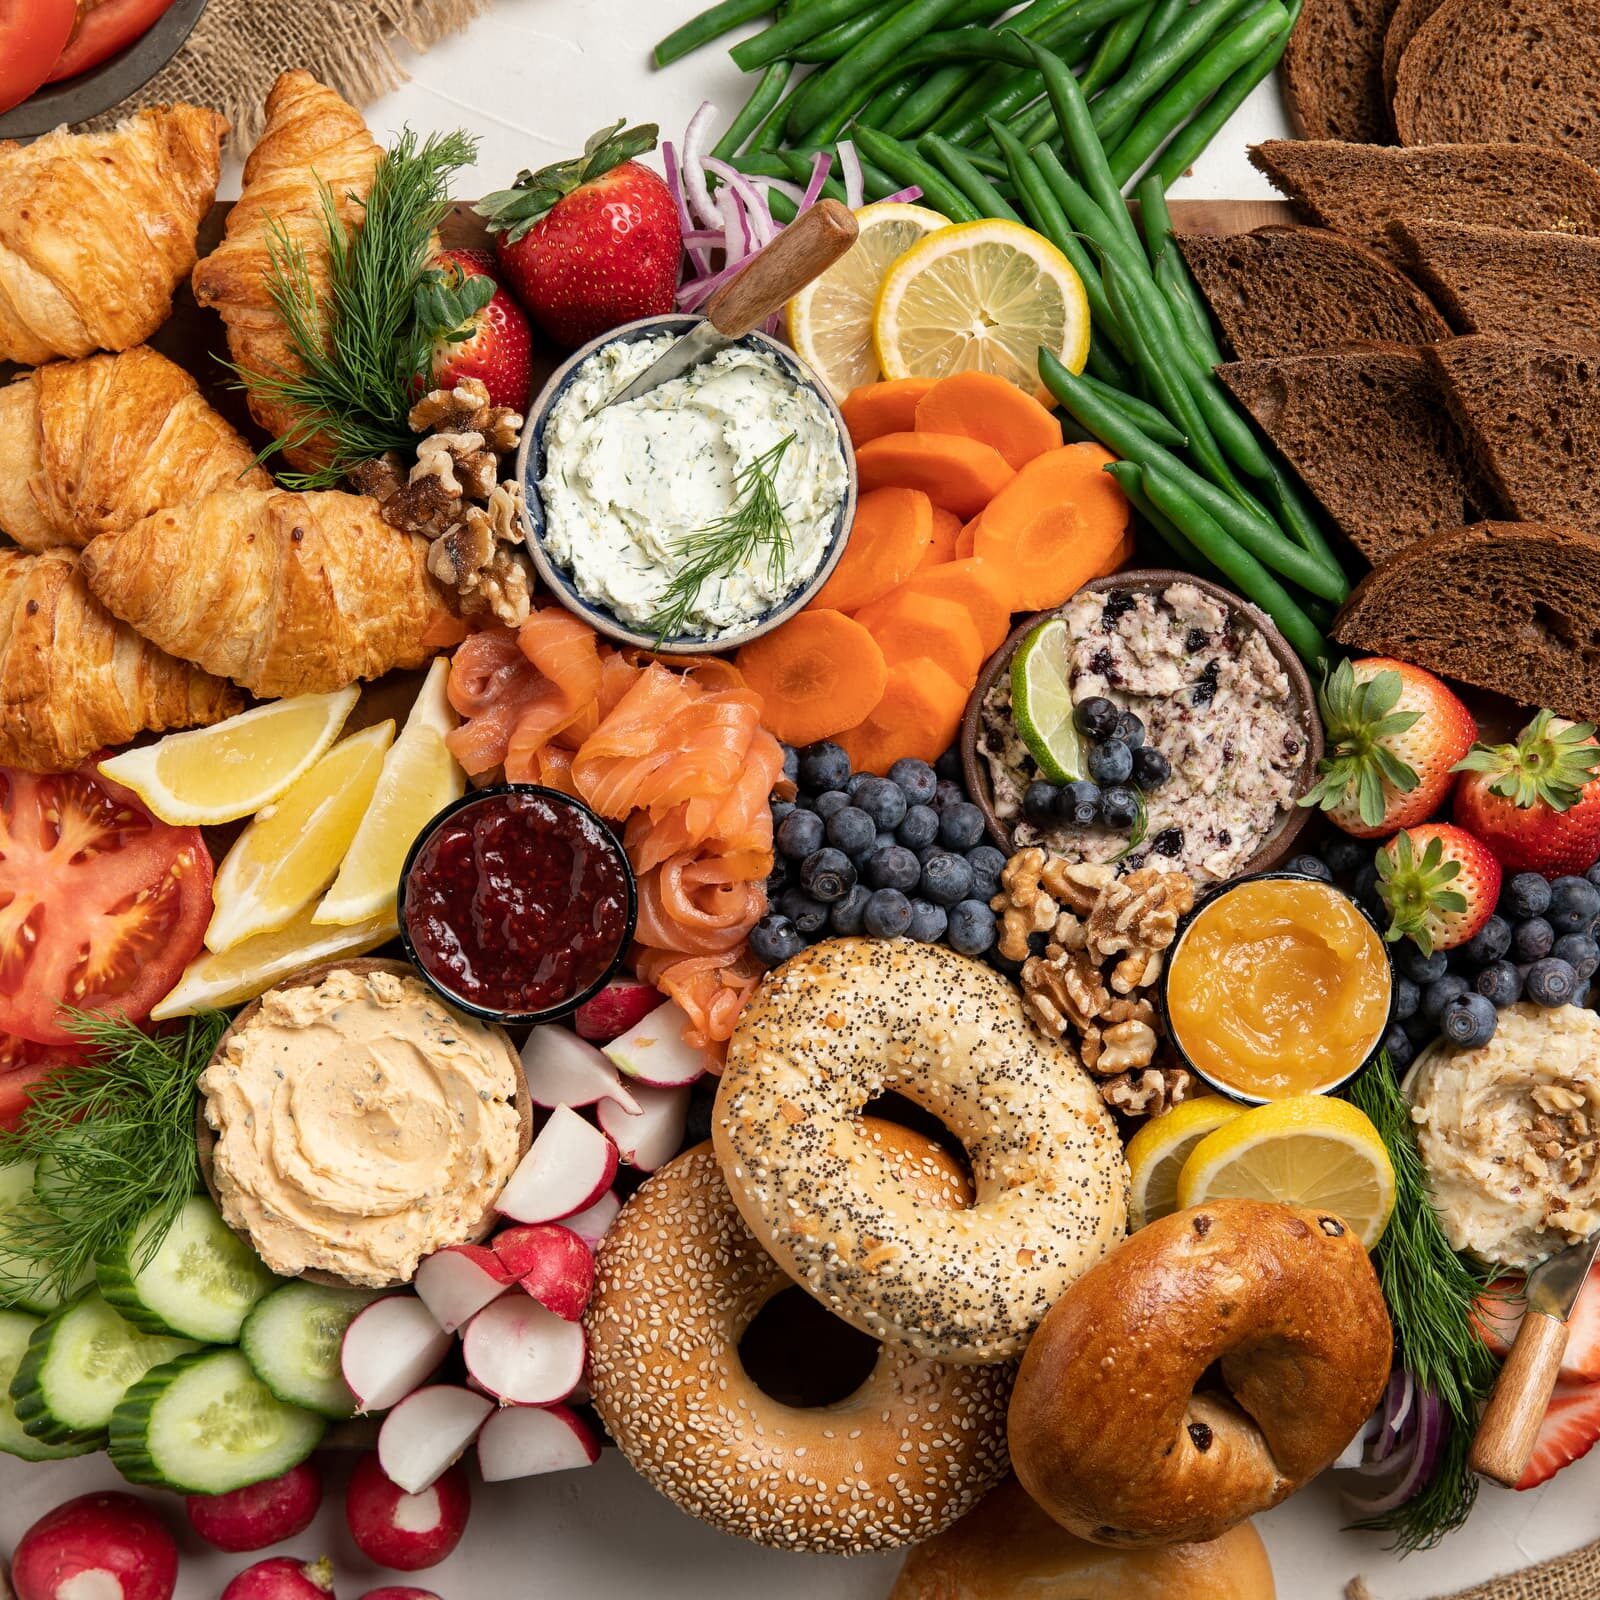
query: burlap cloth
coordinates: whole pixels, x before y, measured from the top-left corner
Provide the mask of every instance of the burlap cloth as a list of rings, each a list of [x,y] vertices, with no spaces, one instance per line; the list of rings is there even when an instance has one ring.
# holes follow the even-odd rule
[[[1442,1600],[1600,1600],[1600,1541],[1569,1554],[1438,1598]],[[1372,1590],[1359,1578],[1346,1587],[1347,1600],[1384,1600],[1380,1589]]]
[[[291,67],[304,68],[359,107],[396,86],[406,77],[390,46],[397,37],[418,50],[426,49],[485,10],[490,0],[288,0],[211,0],[182,50],[135,98],[138,104],[184,101],[221,110],[232,124],[232,148],[247,151],[261,130],[265,93],[280,72]],[[109,125],[128,112],[125,104],[89,125]]]

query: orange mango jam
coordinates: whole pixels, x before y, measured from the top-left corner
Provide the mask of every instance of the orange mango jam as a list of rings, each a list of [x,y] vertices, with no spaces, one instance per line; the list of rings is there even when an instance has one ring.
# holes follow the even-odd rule
[[[1195,1067],[1223,1087],[1248,1097],[1275,1099],[1330,1088],[1358,1068],[1376,1046],[1386,1026],[1392,990],[1392,972],[1380,935],[1347,897],[1328,884],[1267,878],[1244,882],[1216,896],[1196,914],[1172,956],[1166,990],[1168,1017],[1174,1040]]]

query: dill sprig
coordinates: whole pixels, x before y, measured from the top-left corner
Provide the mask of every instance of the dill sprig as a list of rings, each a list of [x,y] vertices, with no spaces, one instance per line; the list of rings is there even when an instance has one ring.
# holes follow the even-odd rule
[[[1396,1362],[1409,1370],[1418,1385],[1433,1388],[1447,1410],[1448,1427],[1435,1473],[1416,1495],[1396,1509],[1358,1521],[1354,1526],[1391,1533],[1396,1547],[1409,1552],[1430,1547],[1468,1519],[1479,1483],[1466,1461],[1480,1406],[1493,1386],[1499,1364],[1471,1321],[1472,1304],[1488,1285],[1490,1274],[1477,1272],[1452,1249],[1434,1212],[1408,1106],[1385,1054],[1353,1082],[1347,1097],[1372,1120],[1389,1153],[1396,1179],[1396,1207],[1372,1256],[1393,1324]]]
[[[422,144],[408,127],[377,162],[358,228],[342,222],[333,190],[320,184],[327,290],[320,292],[303,243],[277,218],[266,219],[267,291],[284,326],[300,370],[276,363],[259,370],[231,369],[255,393],[300,415],[295,425],[263,451],[260,460],[323,434],[332,444],[332,460],[317,471],[281,474],[283,483],[298,489],[330,488],[355,467],[392,449],[409,450],[416,442],[406,418],[438,340],[467,337],[471,320],[493,294],[493,281],[481,275],[460,276],[435,264],[434,232],[449,211],[449,178],[476,158],[477,140],[460,131],[430,135]]]
[[[777,488],[779,468],[796,435],[790,433],[740,471],[735,481],[737,500],[733,509],[710,524],[687,534],[673,554],[683,557],[661,597],[662,605],[651,626],[658,643],[683,635],[705,582],[737,570],[765,549],[769,583],[775,587],[783,575],[792,552],[792,539],[786,513]]]
[[[172,1032],[151,1036],[121,1017],[75,1012],[69,1026],[87,1049],[86,1063],[41,1081],[16,1131],[0,1133],[0,1166],[32,1159],[49,1180],[35,1185],[35,1203],[6,1216],[3,1242],[8,1266],[46,1287],[64,1291],[80,1282],[100,1255],[124,1245],[143,1218],[152,1213],[157,1221],[140,1245],[135,1270],[148,1264],[182,1207],[200,1184],[195,1142],[196,1085],[229,1021],[221,1012],[201,1012]]]

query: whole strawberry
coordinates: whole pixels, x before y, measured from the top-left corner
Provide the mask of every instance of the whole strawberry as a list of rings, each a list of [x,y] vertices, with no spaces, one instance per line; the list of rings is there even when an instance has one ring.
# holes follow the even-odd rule
[[[1299,803],[1320,806],[1340,829],[1359,837],[1377,837],[1425,820],[1439,811],[1455,779],[1455,765],[1472,744],[1477,728],[1465,705],[1436,677],[1417,666],[1384,657],[1358,661],[1342,660],[1324,682],[1318,698],[1328,751],[1319,765],[1319,780]]]
[[[451,388],[466,378],[479,378],[488,389],[490,404],[525,411],[529,403],[532,381],[532,333],[526,315],[499,280],[493,255],[484,249],[452,248],[441,250],[436,261],[441,277],[432,325],[443,330],[435,340],[430,377],[433,387]],[[486,301],[482,284],[472,280],[487,280],[493,287]]]
[[[576,347],[625,322],[673,310],[683,248],[677,208],[662,178],[633,159],[656,146],[657,128],[653,123],[625,130],[621,121],[591,137],[581,157],[532,172],[522,171],[511,189],[490,194],[477,207],[496,237],[496,250],[504,277],[545,335],[566,348]]]
[[[1375,854],[1379,895],[1391,916],[1387,939],[1411,938],[1425,956],[1464,944],[1483,927],[1495,910],[1502,874],[1498,860],[1481,842],[1459,827],[1442,823],[1422,825],[1400,832]]]
[[[1513,744],[1493,746],[1477,744],[1456,764],[1463,775],[1451,810],[1454,820],[1486,843],[1508,872],[1533,871],[1550,878],[1586,872],[1600,856],[1600,751],[1593,724],[1567,722],[1542,709]]]

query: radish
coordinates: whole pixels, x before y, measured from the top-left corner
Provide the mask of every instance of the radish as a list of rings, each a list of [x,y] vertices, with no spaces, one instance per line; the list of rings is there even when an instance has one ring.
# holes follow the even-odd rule
[[[488,1420],[478,1438],[477,1453],[480,1471],[485,1482],[495,1482],[592,1465],[600,1457],[600,1442],[593,1429],[571,1409],[559,1404],[546,1407],[518,1406],[503,1407]]]
[[[450,1338],[419,1298],[405,1294],[379,1299],[356,1316],[344,1332],[340,1356],[342,1373],[362,1412],[389,1409],[417,1388],[434,1372],[450,1349]]]
[[[455,1548],[465,1532],[472,1504],[466,1471],[459,1465],[449,1468],[428,1490],[408,1494],[386,1474],[376,1453],[361,1456],[350,1478],[345,1501],[346,1520],[351,1536],[365,1558],[380,1566],[401,1571],[416,1571],[442,1562]],[[395,1594],[427,1593],[401,1588]],[[388,1595],[389,1589],[373,1592]]]
[[[79,1496],[47,1512],[22,1535],[12,1555],[11,1578],[18,1600],[171,1600],[177,1579],[178,1553],[174,1540],[148,1505],[131,1495],[116,1491]]]
[[[495,1207],[503,1214],[524,1223],[555,1221],[591,1206],[605,1192],[614,1177],[618,1162],[617,1151],[607,1136],[569,1107],[559,1106],[552,1113],[504,1187]]]
[[[546,1405],[566,1398],[582,1378],[587,1344],[580,1324],[561,1319],[528,1296],[510,1296],[491,1304],[468,1324],[462,1342],[467,1369],[482,1387],[505,1404]]]
[[[604,1046],[603,1053],[627,1076],[654,1087],[680,1087],[693,1083],[711,1067],[710,1052],[685,1044],[681,1034],[691,1021],[675,1001],[667,1001]]]
[[[409,1586],[387,1586],[369,1591],[359,1600],[440,1600],[440,1597],[432,1592]]]
[[[582,1211],[562,1219],[561,1225],[579,1235],[593,1252],[621,1209],[621,1201],[614,1191],[608,1190],[593,1204]]]
[[[464,1452],[494,1406],[493,1400],[460,1385],[442,1384],[421,1388],[399,1403],[385,1420],[379,1434],[378,1457],[386,1474],[403,1490],[417,1495],[432,1485]]]
[[[615,1066],[593,1045],[561,1026],[545,1025],[533,1027],[520,1055],[532,1102],[548,1109],[563,1105],[579,1107],[611,1099],[633,1110],[633,1096],[621,1083]]]
[[[584,1039],[603,1044],[618,1037],[664,1003],[665,997],[652,986],[632,978],[612,979],[597,995],[576,1008],[573,1020],[577,1033]]]
[[[223,1495],[189,1495],[184,1503],[191,1527],[201,1539],[221,1550],[233,1553],[254,1551],[291,1538],[309,1526],[320,1507],[323,1492],[320,1470],[308,1459],[282,1475]]]
[[[566,1321],[579,1321],[587,1306],[594,1282],[594,1263],[590,1247],[574,1232],[560,1224],[538,1224],[506,1229],[494,1240],[494,1248],[507,1267],[514,1273],[523,1290],[541,1305]]]
[[[333,1570],[328,1558],[305,1564],[291,1557],[277,1557],[260,1562],[237,1574],[222,1592],[220,1600],[326,1600],[333,1592]]]
[[[690,1091],[688,1087],[660,1088],[640,1083],[636,1089],[639,1111],[633,1114],[613,1102],[601,1102],[596,1111],[600,1126],[617,1147],[621,1160],[642,1171],[653,1172],[675,1156],[682,1145],[686,1123]]]
[[[415,1291],[444,1333],[454,1333],[478,1311],[508,1289],[516,1275],[508,1271],[494,1250],[484,1245],[467,1244],[444,1247],[421,1262],[414,1281]]]

